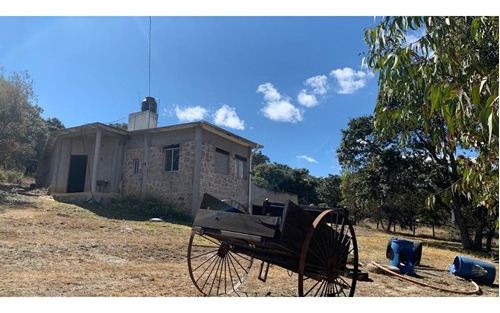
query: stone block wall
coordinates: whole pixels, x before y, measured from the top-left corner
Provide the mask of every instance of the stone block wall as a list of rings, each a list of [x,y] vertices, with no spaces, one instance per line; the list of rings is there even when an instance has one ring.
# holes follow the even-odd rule
[[[142,172],[144,167],[144,163],[143,148],[134,148],[132,149],[126,149],[123,162],[123,168],[122,195],[127,196],[131,195],[140,196],[141,194]],[[139,159],[139,173],[134,173],[134,159]]]
[[[234,152],[230,151],[229,164],[229,171],[228,175],[215,172],[215,151],[217,147],[208,143],[203,143],[202,147],[201,160],[200,191],[200,197],[206,192],[222,200],[222,199],[235,200],[248,207],[248,179],[240,179],[236,177],[235,155]]]
[[[162,146],[150,147],[149,154],[149,161],[147,183],[146,194],[154,196],[175,203],[186,210],[186,212],[190,212],[191,208],[193,185],[193,173],[195,160],[194,149],[194,141],[187,141],[179,144],[180,151],[179,156],[179,171],[165,171],[165,152]]]

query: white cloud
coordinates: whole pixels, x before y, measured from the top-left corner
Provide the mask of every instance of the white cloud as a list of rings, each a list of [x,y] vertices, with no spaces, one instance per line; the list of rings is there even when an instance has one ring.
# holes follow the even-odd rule
[[[319,94],[322,95],[326,93],[328,89],[328,80],[327,76],[323,75],[319,75],[307,79],[304,83],[306,86],[310,86],[315,94]]]
[[[302,159],[308,161],[306,162],[314,163],[318,164],[319,162],[313,158],[305,155],[301,155],[297,156],[298,159]]]
[[[260,92],[264,94],[264,99],[269,102],[278,101],[281,99],[281,96],[271,83],[266,83],[258,86],[257,92]]]
[[[297,99],[297,101],[302,105],[309,108],[318,105],[318,102],[315,95],[311,94],[308,94],[306,90],[304,89],[298,94]]]
[[[301,121],[303,119],[301,111],[298,109],[287,100],[282,100],[278,101],[272,102],[266,104],[261,110],[264,116],[274,121],[283,122],[291,122],[293,123]]]
[[[230,107],[224,103],[221,108],[216,111],[213,117],[214,119],[214,123],[219,126],[223,126],[235,129],[241,130],[245,130],[245,125],[244,121],[239,118],[234,107]]]
[[[371,72],[360,71],[356,71],[348,67],[341,69],[331,70],[330,76],[334,77],[337,81],[340,87],[340,88],[337,92],[340,94],[351,94],[365,86],[367,80],[374,76]]]
[[[266,83],[258,86],[257,92],[262,93],[266,102],[264,107],[260,110],[264,115],[266,117],[274,121],[283,122],[290,122],[294,123],[303,120],[302,112],[291,103],[289,98],[282,96],[274,87],[271,83]]]
[[[175,108],[175,114],[179,121],[187,122],[191,122],[199,120],[203,120],[207,115],[208,113],[207,109],[204,108],[200,106],[195,106],[191,107],[181,108],[177,105]]]

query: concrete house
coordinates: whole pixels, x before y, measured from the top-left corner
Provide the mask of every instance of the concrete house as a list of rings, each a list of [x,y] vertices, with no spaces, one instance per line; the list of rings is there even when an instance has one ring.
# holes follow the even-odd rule
[[[37,185],[48,188],[53,196],[70,200],[92,198],[98,201],[108,198],[117,198],[130,195],[143,196],[153,196],[171,201],[194,215],[198,209],[203,193],[208,192],[221,199],[231,199],[247,206],[251,203],[250,198],[251,188],[250,177],[252,153],[262,146],[204,121],[161,127],[157,127],[158,114],[156,100],[148,96],[142,103],[142,108],[140,112],[130,114],[127,131],[108,126],[99,122],[56,131],[50,135],[45,147],[44,154],[38,165]]]

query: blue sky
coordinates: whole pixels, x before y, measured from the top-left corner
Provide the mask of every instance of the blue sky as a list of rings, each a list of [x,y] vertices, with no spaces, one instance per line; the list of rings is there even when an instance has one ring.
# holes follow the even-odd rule
[[[368,48],[363,41],[363,30],[374,25],[374,17],[169,17],[153,16],[151,38],[151,94],[159,103],[159,127],[203,119],[265,146],[261,151],[275,162],[283,163],[295,168],[307,168],[313,176],[323,176],[340,173],[335,153],[340,143],[341,129],[346,128],[349,119],[372,113],[375,104],[377,89],[376,77],[363,68],[361,54]],[[68,127],[95,122],[126,122],[129,113],[140,110],[140,102],[148,93],[148,75],[149,17],[0,17],[0,64],[7,72],[27,70],[32,76],[39,104],[44,110],[43,117],[57,117]]]

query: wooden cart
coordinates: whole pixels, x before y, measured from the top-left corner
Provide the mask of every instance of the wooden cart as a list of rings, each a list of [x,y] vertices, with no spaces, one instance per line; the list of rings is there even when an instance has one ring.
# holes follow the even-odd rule
[[[192,231],[188,246],[188,268],[190,276],[195,286],[203,295],[210,296],[227,295],[233,293],[238,294],[238,287],[244,282],[255,259],[261,260],[259,279],[265,282],[270,264],[276,265],[298,274],[298,296],[354,296],[358,271],[358,252],[355,234],[345,209],[330,209],[308,206],[300,206],[290,201],[286,204],[265,201],[262,206],[254,206],[251,213],[241,206],[222,201],[206,193],[192,226]]]

